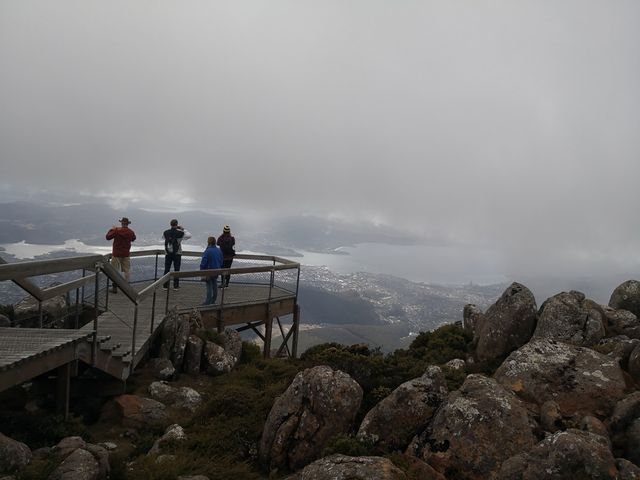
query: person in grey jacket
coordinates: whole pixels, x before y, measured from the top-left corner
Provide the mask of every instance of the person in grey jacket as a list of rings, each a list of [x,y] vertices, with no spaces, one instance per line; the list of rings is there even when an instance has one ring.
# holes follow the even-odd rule
[[[171,269],[172,264],[176,272],[180,271],[181,263],[182,249],[181,244],[183,240],[187,240],[191,238],[191,234],[179,225],[177,218],[170,221],[170,229],[165,230],[163,234],[165,249],[165,265],[164,274],[168,273]],[[174,289],[179,289],[179,278],[173,278]],[[162,288],[169,288],[169,283],[167,281]]]

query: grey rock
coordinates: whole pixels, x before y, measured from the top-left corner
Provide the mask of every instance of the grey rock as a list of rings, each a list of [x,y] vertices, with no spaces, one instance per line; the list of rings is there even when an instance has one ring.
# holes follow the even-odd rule
[[[52,453],[57,456],[62,457],[66,457],[72,453],[79,448],[83,448],[87,445],[83,438],[79,436],[72,436],[63,438],[53,449]]]
[[[107,450],[101,446],[87,443],[83,450],[87,451],[92,454],[98,463],[99,473],[98,478],[103,479],[109,478],[111,469],[110,468],[109,454]]]
[[[186,373],[195,374],[200,373],[204,345],[204,341],[196,335],[190,335],[188,338],[185,350],[185,355],[183,369]]]
[[[626,387],[623,372],[616,360],[589,349],[545,339],[533,340],[510,355],[493,375],[499,383],[516,393],[523,400],[540,405],[549,400],[556,401],[563,416],[571,416],[575,414],[605,416],[611,413],[617,401],[623,397]]]
[[[203,368],[206,373],[213,376],[230,372],[234,364],[234,358],[230,355],[228,355],[223,347],[212,342],[207,341],[205,343],[203,355]]]
[[[239,333],[235,330],[231,328],[227,328],[224,332],[225,344],[224,348],[226,353],[233,359],[233,368],[239,363],[241,357],[242,351],[242,339]]]
[[[172,354],[175,342],[176,334],[180,317],[175,309],[171,309],[168,313],[164,321],[160,331],[159,339],[158,356],[159,358],[170,359]]]
[[[171,403],[175,397],[177,389],[165,381],[155,381],[150,384],[148,388],[149,393],[152,399],[157,400],[164,403]]]
[[[640,480],[640,467],[639,467],[628,460],[623,458],[617,458],[616,461],[616,466],[618,470],[618,480]]]
[[[12,473],[20,471],[30,463],[32,459],[32,452],[26,444],[17,441],[0,433],[0,473]]]
[[[195,390],[189,387],[179,387],[175,393],[173,400],[173,405],[176,407],[187,410],[191,412],[195,412],[202,403],[202,398],[200,394]]]
[[[609,306],[617,310],[625,310],[629,311],[638,317],[640,316],[640,283],[636,280],[629,280],[616,287],[610,298]]]
[[[608,306],[602,306],[602,310],[607,322],[607,332],[609,336],[616,335],[623,335],[629,337],[629,338],[640,339],[640,322],[635,314],[626,310],[616,310]]]
[[[149,360],[148,365],[154,377],[160,380],[170,380],[174,378],[176,373],[176,370],[169,358],[154,358]]]
[[[287,480],[406,480],[406,475],[388,459],[381,457],[353,457],[336,454],[318,460],[310,464],[297,474],[288,478]]]
[[[183,316],[178,319],[175,339],[171,353],[171,361],[178,372],[182,370],[186,345],[190,334],[191,326],[188,317]]]
[[[479,322],[483,314],[480,308],[473,304],[466,304],[463,309],[463,328],[467,331],[475,335],[476,329]]]
[[[479,318],[474,339],[476,346],[476,358],[481,361],[501,357],[520,347],[530,339],[536,327],[537,319],[537,309],[535,299],[530,290],[523,285],[514,282],[508,287],[500,298]]]
[[[629,337],[622,335],[602,339],[598,345],[608,351],[607,355],[617,360],[619,364],[624,370],[628,370],[629,359],[634,349],[640,344],[640,340],[636,338],[630,339]]]
[[[461,359],[452,359],[445,364],[445,366],[453,370],[463,370],[466,368],[466,364],[465,360]]]
[[[616,462],[606,441],[602,436],[583,431],[571,429],[563,432],[558,432],[548,437],[538,444],[528,452],[524,452],[513,457],[504,462],[497,477],[500,480],[526,479],[573,480],[577,478],[602,479],[609,479],[613,480],[617,478]]]
[[[392,450],[404,450],[415,435],[423,430],[447,395],[448,391],[443,373],[439,367],[433,366],[421,377],[406,382],[398,387],[388,396],[381,401],[367,413],[360,426],[357,436],[360,440]]]
[[[158,455],[161,451],[162,445],[170,441],[181,441],[186,440],[187,436],[181,426],[177,424],[173,424],[166,428],[164,435],[156,441],[148,453],[148,455]]]
[[[473,374],[468,376],[460,389],[449,394],[448,399],[441,405],[432,421],[423,433],[413,439],[407,452],[423,460],[440,472],[446,472],[447,478],[466,479],[491,478],[504,460],[529,449],[535,445],[536,439],[533,433],[533,424],[523,403],[511,392],[505,389],[494,380],[477,374]]]
[[[100,469],[99,464],[95,457],[88,451],[79,447],[65,459],[51,474],[47,480],[99,480],[107,477],[100,477]]]
[[[551,339],[579,346],[591,346],[599,342],[605,335],[605,329],[604,324],[606,320],[602,312],[602,308],[592,300],[586,299],[583,293],[575,291],[560,293],[546,300],[541,307],[541,311],[533,339]]]
[[[298,373],[291,384],[283,394],[276,399],[266,421],[259,447],[259,457],[262,464],[272,470],[296,470],[318,458],[329,440],[337,435],[347,433],[351,427],[362,400],[363,390],[347,373],[324,366],[318,366]]]
[[[640,344],[634,348],[634,349],[629,357],[628,362],[628,372],[636,381],[640,382]]]

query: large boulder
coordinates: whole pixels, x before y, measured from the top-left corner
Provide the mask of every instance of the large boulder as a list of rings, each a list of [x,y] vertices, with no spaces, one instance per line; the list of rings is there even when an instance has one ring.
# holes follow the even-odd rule
[[[233,360],[233,366],[235,367],[239,362],[241,357],[242,351],[242,339],[240,335],[236,330],[229,328],[224,331],[224,345],[225,351]]]
[[[27,445],[10,438],[0,433],[0,473],[13,473],[22,469],[30,463],[32,459],[32,453]]]
[[[624,335],[617,335],[617,336],[605,338],[600,341],[597,350],[602,353],[606,353],[609,357],[614,358],[624,370],[628,370],[630,356],[634,350],[640,343],[640,339],[634,338],[630,338]]]
[[[360,426],[357,437],[365,442],[391,450],[404,450],[414,436],[425,427],[447,395],[448,391],[444,375],[439,367],[433,366],[422,376],[404,383],[397,388],[367,413]]]
[[[109,478],[110,470],[109,453],[104,447],[87,443],[80,437],[66,437],[59,442],[51,451],[52,456],[63,460],[49,477],[49,480],[101,480]]]
[[[605,438],[599,435],[578,430],[571,429],[566,431],[553,434],[545,439],[528,452],[521,453],[509,459],[503,463],[498,476],[499,480],[511,480],[515,479],[530,480],[573,480],[578,478],[601,479],[617,479],[618,472],[615,460]]]
[[[615,452],[640,465],[640,441],[638,438],[638,431],[640,419],[640,391],[635,391],[617,403],[613,412],[606,422],[609,428]],[[635,445],[632,440],[635,439]]]
[[[285,480],[406,480],[407,478],[403,471],[398,468],[389,460],[385,458],[368,456],[364,457],[354,457],[336,454],[320,459],[306,466],[302,471],[295,475],[289,477]]]
[[[191,334],[188,338],[185,350],[183,369],[186,373],[195,374],[199,373],[201,369],[202,357],[204,345],[204,341],[196,335]]]
[[[560,293],[546,300],[542,305],[537,327],[533,335],[534,339],[548,338],[579,346],[589,346],[598,343],[605,335],[605,326],[606,320],[602,312],[601,307],[591,300],[585,298],[583,293],[574,291]]]
[[[229,355],[228,355],[223,347],[215,343],[208,341],[206,341],[204,345],[203,354],[203,360],[202,369],[208,374],[214,376],[230,372],[234,364],[234,359]]]
[[[609,306],[617,310],[627,310],[633,313],[636,317],[640,317],[640,282],[636,280],[629,280],[616,287],[610,298]]]
[[[494,380],[477,374],[473,374],[468,376],[460,389],[449,394],[448,399],[442,405],[425,431],[413,440],[407,451],[425,461],[448,478],[465,479],[482,479],[493,478],[501,463],[512,456],[530,449],[537,442],[533,432],[533,425],[523,404],[512,392],[506,390]]]
[[[175,338],[171,352],[171,360],[177,371],[181,371],[182,369],[187,341],[190,335],[191,326],[189,317],[185,316],[178,317]]]
[[[616,310],[608,306],[602,306],[602,312],[606,320],[608,336],[623,335],[631,338],[640,339],[640,321],[634,313],[626,310]]]
[[[171,361],[167,358],[153,358],[148,361],[148,366],[151,372],[154,377],[160,380],[171,380],[176,375],[176,370]]]
[[[362,401],[363,390],[347,373],[324,366],[317,366],[298,373],[291,384],[283,394],[276,399],[266,421],[259,447],[259,456],[262,464],[272,470],[296,470],[317,459],[329,440],[335,436],[349,431]]]
[[[155,441],[152,447],[148,453],[148,455],[157,455],[161,453],[162,446],[170,442],[180,442],[186,440],[187,436],[183,429],[180,425],[176,424],[172,424],[166,429],[164,434],[159,439]]]
[[[618,480],[640,480],[640,467],[627,460],[623,458],[617,458],[616,461],[616,466],[618,470]]]
[[[530,290],[523,285],[514,282],[508,287],[500,298],[485,313],[479,317],[475,332],[474,341],[476,345],[476,358],[482,361],[504,356],[529,341],[536,327],[537,319],[537,309],[535,299]]]
[[[171,359],[173,351],[180,317],[176,309],[170,309],[161,327],[159,336],[158,353],[158,358]]]
[[[640,344],[634,348],[634,349],[630,355],[628,361],[628,371],[631,376],[638,382],[640,382]]]
[[[513,391],[525,401],[541,405],[547,401],[552,400],[556,402],[565,417],[578,413],[582,415],[593,414],[601,416],[608,415],[617,401],[624,396],[625,386],[624,374],[616,360],[587,348],[562,343],[547,339],[539,339],[530,342],[511,354],[496,371],[494,376],[501,385]]]
[[[136,428],[141,428],[155,425],[163,423],[167,420],[166,408],[164,404],[152,399],[133,395],[126,394],[117,397],[107,403],[103,409],[101,418],[105,420],[117,422],[127,427]]]
[[[463,309],[463,328],[471,334],[475,335],[476,329],[478,325],[483,314],[480,308],[473,304],[466,304]]]

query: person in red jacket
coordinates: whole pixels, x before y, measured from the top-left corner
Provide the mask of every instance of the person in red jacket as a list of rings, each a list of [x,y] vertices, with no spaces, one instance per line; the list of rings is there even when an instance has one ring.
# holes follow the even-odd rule
[[[136,238],[134,231],[128,227],[131,223],[127,217],[120,218],[121,228],[115,225],[106,233],[106,240],[113,240],[111,264],[115,269],[121,271],[126,281],[129,282],[130,276],[130,252],[131,244]],[[117,294],[117,289],[114,283],[112,292]]]

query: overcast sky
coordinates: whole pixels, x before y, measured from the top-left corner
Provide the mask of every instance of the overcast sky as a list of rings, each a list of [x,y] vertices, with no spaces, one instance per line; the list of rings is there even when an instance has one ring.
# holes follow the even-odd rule
[[[509,269],[557,267],[560,258],[592,269],[633,268],[640,266],[640,3],[636,0],[452,0],[130,1],[3,0],[0,4],[0,182],[6,188],[55,189],[129,199],[260,212],[310,212],[386,223],[456,244],[488,246],[501,252]]]

